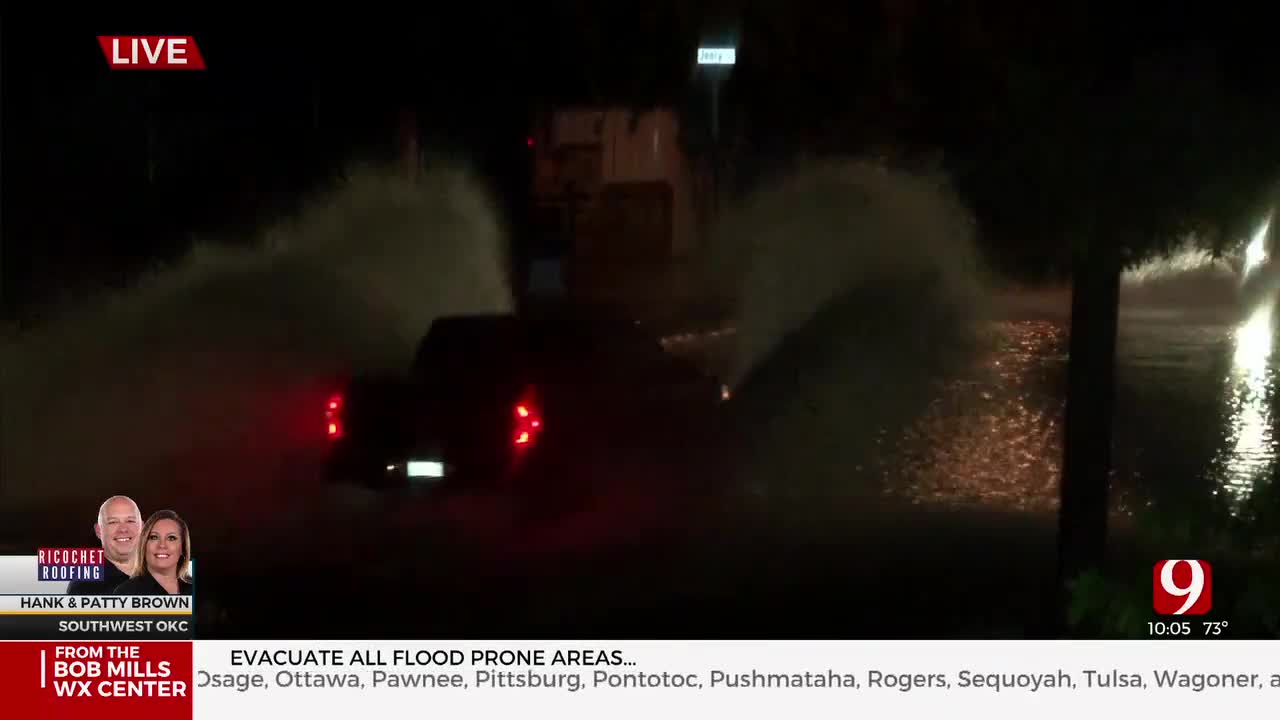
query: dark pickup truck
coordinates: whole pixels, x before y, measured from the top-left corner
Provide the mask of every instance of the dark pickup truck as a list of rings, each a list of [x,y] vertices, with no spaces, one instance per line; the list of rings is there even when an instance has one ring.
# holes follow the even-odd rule
[[[424,336],[407,376],[354,378],[328,400],[324,425],[329,441],[326,469],[330,480],[384,488],[501,488],[531,484],[586,482],[611,463],[624,462],[632,453],[660,450],[679,453],[681,446],[699,442],[714,430],[723,386],[688,362],[670,354],[636,322],[615,311],[556,306],[518,315],[449,316],[436,320]]]

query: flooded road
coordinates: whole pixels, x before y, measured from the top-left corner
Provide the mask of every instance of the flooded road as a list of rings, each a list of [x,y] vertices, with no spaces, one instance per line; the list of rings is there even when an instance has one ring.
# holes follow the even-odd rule
[[[445,502],[351,491],[318,494],[304,490],[279,503],[257,494],[260,511],[241,516],[242,537],[213,536],[212,519],[202,524],[203,597],[214,607],[203,614],[203,637],[290,636],[322,625],[334,637],[724,636],[823,637],[1018,636],[1037,621],[1053,578],[1067,339],[1066,315],[1037,313],[992,322],[988,350],[942,385],[899,437],[881,439],[882,454],[865,471],[877,496],[812,492],[756,494],[724,466],[692,467],[695,447],[622,462],[590,504],[544,516],[523,513],[511,497],[462,496]],[[1267,329],[1256,316],[1234,323],[1229,315],[1127,307],[1120,328],[1114,486],[1115,536],[1124,535],[1126,522],[1152,513],[1247,518],[1275,502],[1274,362]],[[258,606],[262,592],[312,592],[307,611],[285,619]],[[684,351],[706,363],[723,356],[733,333],[684,339]],[[388,586],[399,590],[379,614],[346,613],[336,625],[332,614],[363,606],[365,593]],[[955,602],[943,613],[927,598],[943,574]],[[72,527],[79,518],[63,512],[53,526]]]
[[[799,485],[796,492],[759,491],[691,447],[671,448],[644,458],[621,459],[593,499],[578,507],[529,512],[515,498],[466,494],[446,501],[296,485],[242,494],[241,511],[230,517],[190,508],[200,527],[204,637],[290,636],[322,625],[333,636],[511,637],[616,635],[825,637],[1018,636],[1037,621],[1053,578],[1068,332],[1067,315],[1057,307],[1045,312],[1012,312],[989,324],[987,349],[939,384],[897,437],[881,436],[878,456],[853,469],[869,483],[852,494]],[[1230,313],[1126,306],[1120,328],[1113,490],[1113,546],[1133,522],[1150,515],[1247,520],[1276,505],[1275,364],[1266,309],[1238,322]],[[32,513],[12,529],[73,544],[82,539],[85,501]],[[713,369],[730,352],[733,331],[682,336],[668,345]],[[263,592],[310,592],[309,611],[285,619],[258,606]],[[366,592],[398,587],[397,600],[376,614],[348,613],[335,625],[331,614],[363,605]],[[940,613],[928,599],[940,568],[958,603]]]
[[[346,368],[396,366],[434,316],[505,306],[496,241],[483,212],[473,212],[476,228],[423,244],[423,228],[458,213],[426,201],[408,216],[384,211],[382,185],[354,189],[273,250],[196,256],[178,272],[8,345],[7,376],[2,547],[8,552],[93,544],[92,513],[107,494],[128,493],[148,512],[172,506],[190,521],[201,565],[202,637],[347,637],[726,636],[896,637],[1018,635],[1035,622],[1052,590],[1068,335],[1066,295],[1026,293],[989,318],[960,218],[932,186],[858,169],[802,179],[765,200],[726,233],[726,254],[741,262],[745,237],[757,261],[742,273],[732,332],[677,333],[669,343],[733,385],[720,444],[670,434],[596,470],[589,495],[563,502],[540,486],[509,495],[466,492],[444,499],[323,486],[316,472],[324,441],[318,422],[331,377]],[[1239,313],[1230,301],[1237,289],[1230,277],[1211,293],[1173,292],[1170,302],[1125,303],[1120,331],[1113,487],[1114,539],[1147,516],[1249,519],[1275,505],[1274,365],[1270,311]],[[306,610],[285,618],[260,602],[267,595],[307,592]],[[420,267],[472,267],[423,297]],[[954,594],[941,610],[932,598],[941,583]],[[349,268],[354,247],[367,252],[364,269]],[[367,218],[387,247],[369,248]],[[369,613],[371,592],[391,599]],[[843,202],[850,192],[865,196],[866,206]],[[850,240],[895,237],[894,244]]]
[[[1114,442],[1113,509],[1129,517],[1154,507],[1174,513],[1222,513],[1245,518],[1266,502],[1278,462],[1275,423],[1276,369],[1271,308],[1263,305],[1239,322],[1229,313],[1201,313],[1137,307],[1122,311],[1117,350],[1117,388]],[[1041,510],[1056,508],[1057,478],[1060,469],[1068,329],[1065,318],[1001,322],[995,329],[1002,342],[968,377],[955,381],[902,442],[909,461],[904,467],[900,491],[918,500],[945,503],[976,503]]]
[[[1114,434],[1113,511],[1130,516],[1154,505],[1181,511],[1212,508],[1241,518],[1265,498],[1277,470],[1276,390],[1280,377],[1280,360],[1274,352],[1275,314],[1268,303],[1242,315],[1233,309],[1135,305],[1122,306],[1117,347],[1117,392]],[[1012,310],[988,326],[989,348],[970,365],[944,382],[924,411],[899,438],[888,438],[877,468],[885,494],[922,504],[1032,511],[1056,511],[1061,462],[1069,331],[1065,297],[1048,309],[1029,313]],[[683,338],[671,345],[714,371],[730,352],[731,332],[697,339]]]

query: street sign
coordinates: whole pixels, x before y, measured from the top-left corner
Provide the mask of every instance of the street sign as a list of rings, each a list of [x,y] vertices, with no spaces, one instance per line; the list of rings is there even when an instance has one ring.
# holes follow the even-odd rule
[[[697,57],[697,63],[700,65],[734,65],[736,61],[736,48],[730,47],[699,47]]]

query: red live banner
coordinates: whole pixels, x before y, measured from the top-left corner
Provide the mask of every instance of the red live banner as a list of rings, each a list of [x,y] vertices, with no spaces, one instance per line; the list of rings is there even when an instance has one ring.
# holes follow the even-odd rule
[[[100,46],[110,68],[116,70],[206,70],[205,62],[194,37],[190,36],[97,36]]]
[[[81,642],[0,642],[0,682],[5,688],[5,715],[15,717],[80,718],[141,711],[173,720],[192,717],[192,647],[190,642],[170,641],[133,642],[121,641],[85,641]]]

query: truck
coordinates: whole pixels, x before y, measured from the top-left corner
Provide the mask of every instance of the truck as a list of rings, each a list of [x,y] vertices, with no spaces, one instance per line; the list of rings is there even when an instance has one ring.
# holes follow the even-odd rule
[[[323,430],[327,441],[325,473],[330,481],[383,489],[529,491],[546,494],[588,490],[607,467],[693,443],[707,444],[715,435],[723,385],[687,361],[669,353],[629,315],[610,306],[547,301],[518,313],[447,316],[436,319],[423,337],[410,367],[402,374],[350,378],[332,392],[324,408]]]

